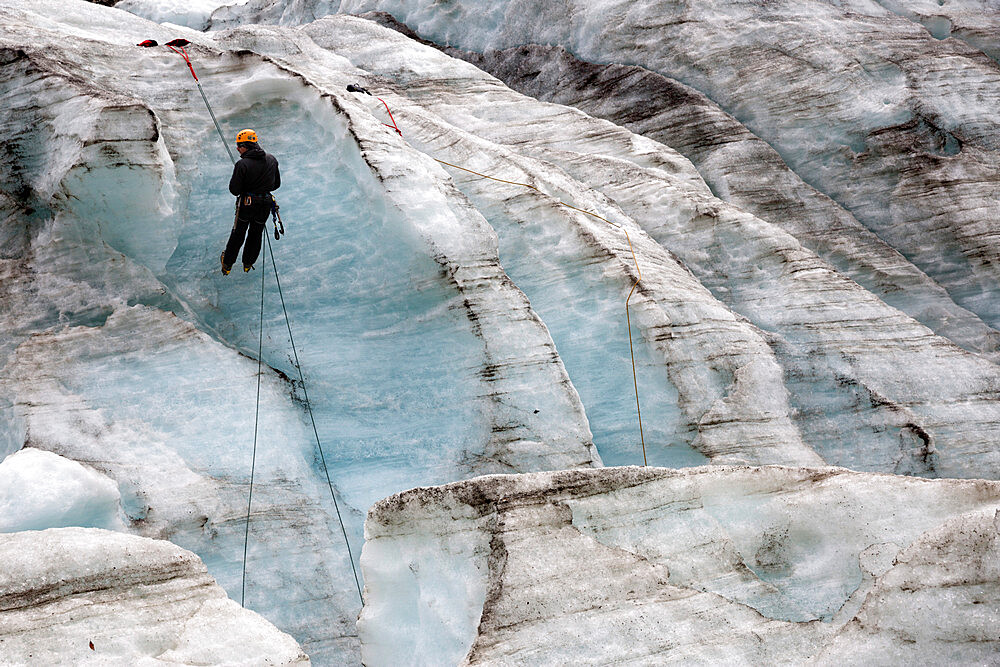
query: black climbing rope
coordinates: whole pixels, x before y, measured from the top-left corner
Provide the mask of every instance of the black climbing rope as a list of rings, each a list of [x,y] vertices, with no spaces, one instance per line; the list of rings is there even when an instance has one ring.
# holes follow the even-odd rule
[[[264,302],[264,279],[266,272],[262,264],[261,279],[261,295],[258,358],[257,382],[254,433],[248,503],[245,527],[245,535],[242,570],[241,606],[245,606],[246,569],[250,520],[251,512],[254,477],[257,440],[259,419],[260,393],[262,370],[262,349]],[[266,256],[263,263],[266,265]]]
[[[281,304],[293,353],[294,362],[303,392],[304,402],[308,412],[325,475],[345,542],[352,571],[360,600],[363,605],[363,595],[349,540],[332,482],[322,446],[297,352],[287,310],[285,303],[271,243],[268,235],[264,233],[268,248]],[[246,569],[254,477],[260,401],[260,386],[262,371],[262,354],[263,322],[266,264],[266,255],[261,273],[261,299],[258,356],[258,375],[253,447],[248,505],[247,510],[243,560],[241,605],[245,605]]]
[[[363,605],[363,595],[349,540],[333,486],[313,413],[293,336],[289,318],[285,303],[271,243],[269,236],[264,234],[272,261],[272,266],[294,357],[294,362],[302,387],[304,400],[310,419],[325,475],[345,542],[353,574],[360,600]]]

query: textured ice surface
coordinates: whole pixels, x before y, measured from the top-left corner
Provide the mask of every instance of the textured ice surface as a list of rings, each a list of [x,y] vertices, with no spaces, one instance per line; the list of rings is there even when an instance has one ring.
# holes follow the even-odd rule
[[[688,5],[684,3],[574,2],[564,5],[518,0],[501,3],[465,3],[443,10],[439,4],[401,0],[347,0],[341,7],[342,12],[385,11],[434,42],[481,52],[532,43],[562,46],[578,57],[594,62],[634,64],[676,79],[702,92],[775,148],[784,160],[808,183],[829,196],[948,290],[953,299],[995,328],[1000,322],[995,289],[996,243],[981,243],[998,235],[993,192],[1000,177],[995,166],[997,106],[993,101],[1000,70],[985,54],[957,40],[937,40],[923,26],[866,2],[869,13],[854,12],[851,3],[781,2],[762,8],[737,2]],[[978,22],[987,30],[995,20],[995,9]],[[976,17],[973,2],[965,16]]]
[[[476,71],[429,49],[412,48],[406,58],[397,57],[408,41],[389,37],[357,20],[333,16],[303,28],[321,45],[344,50],[358,43],[352,62],[395,83],[397,120],[411,126],[406,137],[441,158],[510,180],[537,184],[584,208],[602,212],[612,220],[630,220],[681,259],[711,292],[710,298],[683,272],[658,273],[675,261],[643,246],[645,236],[632,232],[646,288],[656,308],[643,308],[644,298],[633,299],[645,337],[665,357],[671,386],[640,385],[648,409],[663,410],[669,399],[676,401],[675,415],[653,412],[645,424],[656,430],[665,421],[676,429],[654,437],[680,439],[712,457],[742,456],[744,461],[793,462],[795,434],[777,418],[757,417],[755,434],[745,420],[730,424],[727,411],[788,414],[809,444],[828,461],[857,468],[934,476],[995,476],[996,465],[998,371],[993,363],[957,348],[840,274],[781,228],[714,199],[690,164],[670,149],[583,115],[517,95]],[[590,375],[604,367],[573,355],[587,352],[581,321],[600,312],[613,321],[615,303],[611,296],[598,308],[588,302],[602,293],[583,271],[561,276],[572,257],[622,247],[623,235],[608,224],[558,208],[543,227],[545,208],[531,192],[496,202],[497,197],[516,190],[454,170],[457,184],[488,217],[501,236],[501,256],[511,275],[524,288],[549,327],[587,404],[599,446],[606,443],[596,425],[606,423],[599,398],[589,402]],[[719,300],[765,332],[765,336],[737,321],[728,327],[717,322],[729,318]],[[793,407],[773,388],[777,361]],[[690,370],[684,362],[693,355],[714,359],[707,369]],[[614,395],[624,397],[628,378],[622,377]],[[410,103],[434,112],[410,116]],[[986,327],[966,313],[964,321],[973,329]],[[948,381],[960,367],[964,383],[953,385]],[[687,323],[714,321],[711,332]],[[605,396],[610,383],[603,377],[596,381]],[[583,283],[588,301],[576,310]],[[565,228],[583,237],[575,247]],[[768,437],[781,441],[781,447],[768,448]]]
[[[526,293],[548,327],[587,410],[596,440],[610,463],[633,463],[634,447],[620,448],[621,437],[633,428],[627,415],[629,372],[621,372],[623,350],[611,366],[593,362],[606,353],[609,336],[596,326],[601,319],[615,327],[612,296],[591,280],[592,258],[583,259],[583,273],[570,260],[610,250],[625,267],[631,262],[621,237],[602,239],[613,227],[587,217],[569,237],[558,227],[577,216],[552,200],[562,197],[618,221],[630,219],[679,258],[716,300],[763,332],[721,330],[687,329],[690,321],[708,322],[707,313],[691,314],[705,294],[688,294],[684,274],[656,282],[662,258],[650,249],[643,290],[635,298],[637,325],[657,356],[666,356],[667,377],[657,376],[647,350],[639,349],[640,394],[645,396],[654,461],[672,465],[698,463],[698,454],[754,462],[794,462],[765,452],[793,446],[801,435],[826,461],[866,469],[926,475],[976,476],[996,467],[994,403],[998,386],[996,365],[958,350],[886,304],[882,297],[961,344],[990,358],[996,332],[955,304],[941,288],[855,222],[851,215],[785,171],[791,201],[772,211],[761,205],[758,211],[775,216],[812,198],[841,220],[844,235],[819,230],[823,217],[778,225],[720,204],[691,165],[673,151],[589,118],[513,95],[487,76],[353,19],[327,18],[295,31],[259,28],[236,30],[229,38],[237,45],[268,53],[317,81],[329,79],[324,58],[314,54],[317,43],[379,79],[372,80],[407,128],[406,141],[432,155],[513,180],[543,183],[543,208],[531,200],[541,194],[502,186],[452,169],[455,184],[487,218],[499,235],[503,266]],[[714,363],[694,369],[686,367],[690,357],[712,358]],[[757,411],[753,419],[732,420],[730,412]],[[957,366],[969,382],[950,384]],[[789,393],[774,392],[778,371]],[[621,295],[631,280],[624,276],[614,288]],[[846,277],[855,275],[871,292]],[[811,245],[833,265],[810,252]],[[651,294],[655,308],[644,307]]]
[[[958,2],[943,0],[880,0],[876,3],[869,0],[842,2],[840,5],[856,12],[881,16],[889,13],[898,15],[919,23],[936,39],[942,40],[951,38],[965,42],[989,55],[994,60],[1000,59],[1000,41],[997,36],[1000,25],[1000,10],[995,3],[985,0],[965,0]]]
[[[272,277],[269,253],[250,275],[219,276],[216,255],[228,232],[232,200],[224,189],[230,168],[181,59],[170,53],[135,49],[141,38],[164,40],[177,33],[124,13],[84,3],[71,23],[58,2],[0,6],[12,31],[5,32],[7,104],[1,116],[12,158],[3,162],[5,235],[3,440],[6,454],[28,445],[87,463],[116,481],[130,530],[174,541],[197,552],[230,595],[242,597],[241,561],[255,412],[260,276],[267,279],[258,451],[246,591],[246,602],[301,640],[309,654],[322,662],[350,661],[357,648],[353,625],[360,603],[302,398]],[[585,414],[544,325],[499,265],[495,235],[482,217],[451,189],[447,177],[397,140],[339,84],[321,87],[252,53],[225,54],[195,45],[189,49],[227,127],[255,126],[290,176],[278,194],[289,234],[276,245],[284,296],[349,537],[359,555],[363,514],[373,501],[402,489],[485,473],[600,465]],[[356,76],[347,61],[316,49],[336,77]],[[125,61],[144,76],[119,76]]]
[[[1000,604],[996,582],[1000,579],[1000,511],[991,508],[955,518],[926,533],[896,556],[891,568],[876,579],[854,618],[839,631],[820,656],[822,664],[865,664],[867,655],[884,655],[899,663],[938,662],[966,662],[991,663],[996,661],[998,644],[997,621]],[[869,568],[863,559],[862,568]]]
[[[115,480],[129,528],[142,535],[169,540],[198,553],[220,584],[237,600],[243,599],[241,568],[251,451],[233,442],[253,441],[253,423],[242,416],[254,410],[257,364],[222,346],[174,315],[140,305],[114,312],[101,327],[74,327],[55,333],[37,335],[19,348],[6,374],[22,406],[27,439],[32,446],[85,462]],[[256,460],[254,501],[247,569],[246,604],[297,636],[310,648],[319,641],[307,630],[320,618],[339,637],[352,634],[350,611],[356,601],[349,565],[327,491],[315,474],[314,452],[298,410],[287,400],[287,385],[271,372],[262,377],[259,445]],[[287,578],[305,575],[317,578],[309,587],[289,586]],[[162,410],[164,384],[170,387],[170,410]],[[219,424],[230,425],[228,434],[221,432]],[[322,643],[313,649],[322,655]]]
[[[66,459],[53,453],[33,448],[25,448],[0,461],[0,532],[5,533],[27,530],[40,530],[52,527],[79,526],[123,530],[124,526],[119,516],[120,496],[117,485],[109,478],[72,460]]]
[[[512,93],[463,63],[447,60],[433,50],[416,48],[403,59],[392,46],[391,33],[358,19],[330,17],[305,28],[321,46],[353,45],[355,64],[395,78],[399,85],[393,98],[394,117],[408,127],[407,140],[440,159],[511,181],[531,183],[537,190],[476,178],[455,169],[455,183],[485,215],[501,237],[502,260],[539,309],[561,351],[576,356],[567,371],[599,412],[590,422],[609,425],[597,444],[610,447],[617,463],[631,462],[620,448],[623,434],[632,421],[627,398],[633,384],[626,355],[627,333],[623,326],[625,299],[640,270],[644,281],[632,300],[634,328],[640,330],[652,356],[640,352],[639,366],[648,365],[639,394],[645,397],[653,454],[674,464],[697,463],[698,457],[686,450],[692,446],[707,456],[749,461],[817,462],[817,458],[803,448],[789,419],[785,393],[778,387],[780,371],[763,339],[700,285],[680,263],[642,231],[617,205],[547,161],[536,159],[526,144],[513,149],[495,133],[499,125],[482,126],[479,113],[505,123],[511,133],[538,132],[538,142],[585,133],[598,151],[630,150],[636,137],[562,109],[540,104]],[[680,180],[698,179],[687,161],[651,142],[640,144],[641,159],[681,173]],[[447,78],[462,95],[443,95],[436,76]],[[714,357],[715,366],[688,367],[688,358]],[[732,420],[732,412],[754,412],[753,420]],[[561,201],[598,214],[600,219],[562,206]],[[533,128],[513,119],[519,115],[534,118]],[[608,350],[620,350],[606,365],[594,360],[607,357]],[[666,366],[667,376],[655,377],[656,366]],[[612,405],[602,405],[606,397],[619,397]],[[480,131],[488,140],[469,131]]]
[[[894,249],[862,226],[850,213],[800,179],[768,144],[761,140],[704,95],[678,81],[636,66],[580,62],[563,48],[531,45],[480,54],[447,47],[444,52],[466,59],[494,75],[513,88],[537,99],[571,105],[673,147],[690,159],[715,195],[781,227],[840,271],[888,303],[965,348],[983,354],[995,361],[1000,334],[969,312],[955,304],[948,293]],[[385,13],[372,12],[370,17],[402,31],[408,30]]]
[[[200,26],[209,10],[215,32],[203,33],[79,1],[0,2],[0,132],[5,137],[0,172],[0,454],[28,447],[79,462],[116,485],[125,529],[194,550],[231,597],[239,598],[257,381],[261,388],[246,604],[295,637],[318,664],[399,662],[400,651],[432,661],[566,661],[586,656],[718,661],[777,662],[794,655],[839,662],[855,639],[879,656],[918,655],[973,660],[997,645],[981,621],[996,616],[989,517],[998,505],[993,484],[804,470],[610,471],[601,491],[550,504],[541,489],[523,504],[489,496],[494,486],[600,479],[596,472],[480,479],[461,487],[478,496],[426,519],[454,488],[433,486],[488,473],[516,473],[641,462],[623,301],[642,271],[630,312],[649,461],[667,467],[719,463],[837,465],[905,475],[997,478],[1000,467],[991,194],[995,64],[873,5],[853,14],[836,4],[697,5],[650,4],[552,5],[250,0],[244,5],[135,3],[134,11]],[[282,163],[284,185],[277,193],[289,234],[274,244],[284,296],[333,483],[357,559],[365,511],[380,498],[420,485],[388,502],[413,526],[377,504],[365,546],[366,602],[360,643],[355,624],[360,604],[291,354],[267,251],[252,273],[221,277],[216,261],[232,215],[227,157],[184,63],[166,49],[136,49],[136,41],[191,38],[189,53],[226,134],[252,126]],[[602,76],[640,76],[633,97],[673,82],[691,93],[664,130],[660,113],[626,102],[562,107],[519,95],[478,69],[361,18],[322,14],[385,8],[425,35],[472,50],[546,40],[595,65],[558,65],[585,99]],[[954,620],[921,636],[905,599],[922,568],[930,573],[924,599],[955,606]],[[707,482],[645,495],[641,474]],[[357,81],[386,100],[404,134],[396,135],[379,100],[344,90]],[[257,365],[261,279],[265,286],[262,373]],[[532,186],[486,180],[433,158]],[[531,57],[495,55],[514,70]],[[112,490],[87,483],[81,501]],[[886,576],[896,557],[914,569]],[[96,480],[75,468],[60,480]],[[645,69],[611,70],[617,60]],[[948,554],[931,573],[933,552]]]
[[[147,539],[104,530],[76,528],[57,528],[0,535],[0,636],[0,659],[4,664],[151,665],[232,664],[304,665],[310,662],[293,638],[227,597],[194,554],[165,541]]]
[[[122,0],[114,5],[115,7],[146,18],[159,23],[167,22],[192,28],[198,30],[202,30],[208,27],[213,11],[230,5],[237,6],[245,4],[246,0],[233,0],[226,2],[214,0]]]
[[[834,469],[742,468],[722,466],[676,471],[630,468],[480,478],[435,489],[416,489],[375,504],[368,518],[363,565],[373,594],[359,621],[365,664],[501,664],[632,661],[647,664],[668,662],[833,664],[845,659],[859,664],[878,656],[887,661],[978,662],[996,655],[1000,573],[996,568],[999,489],[997,482],[911,479]],[[458,621],[448,642],[435,645],[416,639],[438,630],[442,611]],[[435,604],[444,591],[454,591],[456,579],[468,582],[447,607]],[[392,610],[411,608],[404,624]]]

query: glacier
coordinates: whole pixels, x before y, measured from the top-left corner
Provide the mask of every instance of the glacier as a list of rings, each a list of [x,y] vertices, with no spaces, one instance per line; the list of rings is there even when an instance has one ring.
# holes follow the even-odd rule
[[[57,552],[52,563],[19,562],[0,588],[0,661],[27,662],[41,648],[65,644],[61,638],[94,635],[93,647],[45,648],[47,659],[276,664],[552,664],[630,662],[992,662],[1000,649],[1000,310],[996,309],[997,10],[978,2],[430,3],[416,0],[0,0],[0,549],[12,555]],[[223,277],[216,261],[228,233],[230,162],[182,57],[137,42],[181,38],[226,136],[252,126],[282,163],[283,187],[277,193],[287,234],[279,241],[269,231],[256,271]],[[131,603],[183,620],[135,647],[108,639],[141,617]],[[108,605],[78,628],[56,607]],[[181,557],[187,570],[163,586],[142,580]],[[193,586],[206,593],[180,605],[172,592]],[[43,583],[66,581],[58,598]]]
[[[0,615],[4,619],[0,658],[4,664],[109,664],[109,655],[116,664],[263,664],[302,665],[310,662],[295,640],[252,612],[242,608],[215,583],[197,556],[168,542],[94,528],[63,527],[0,534],[0,549],[5,567],[0,575]]]
[[[996,584],[1000,521],[997,482],[955,481],[945,485],[913,478],[827,469],[710,466],[679,470],[626,467],[478,478],[433,489],[415,489],[377,503],[368,515],[366,553],[376,582],[359,622],[365,664],[585,664],[691,662],[702,664],[869,664],[873,658],[899,664],[991,663],[996,653]],[[467,640],[428,642],[400,612],[403,602],[437,595],[449,590],[451,604],[429,604],[419,626],[449,640],[456,630],[466,630]],[[480,586],[454,590],[455,574]],[[963,553],[956,561],[940,555]]]

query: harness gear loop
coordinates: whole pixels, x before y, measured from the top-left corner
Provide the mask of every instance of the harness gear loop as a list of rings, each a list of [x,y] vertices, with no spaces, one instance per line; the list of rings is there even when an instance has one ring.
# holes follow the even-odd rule
[[[284,235],[285,231],[280,215],[279,209],[280,209],[275,197],[271,193],[271,208],[272,222],[274,225],[274,236],[275,240],[279,240],[281,235]]]

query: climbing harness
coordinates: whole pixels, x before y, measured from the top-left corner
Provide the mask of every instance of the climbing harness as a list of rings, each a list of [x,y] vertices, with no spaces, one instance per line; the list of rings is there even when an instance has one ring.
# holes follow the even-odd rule
[[[648,466],[641,416],[641,412],[630,320],[630,300],[642,278],[641,270],[627,229],[623,226],[613,222],[595,213],[574,206],[555,198],[557,204],[603,221],[616,228],[620,229],[625,236],[635,265],[637,276],[626,298],[625,308],[630,350],[630,354],[635,394],[640,437],[644,466]],[[505,180],[485,174],[436,158],[434,159],[441,164],[487,179],[502,183],[529,188],[545,196],[551,197],[535,186],[527,183]],[[376,97],[385,107],[392,124],[382,124],[393,129],[402,137],[401,133],[385,101]],[[361,93],[373,96],[369,91],[357,84],[351,84],[346,87],[349,92]]]
[[[265,197],[269,198],[270,204],[270,211],[273,227],[274,240],[279,240],[285,233],[283,222],[280,215],[280,208],[275,197],[270,193],[265,194],[250,194],[245,197],[241,196],[236,198],[234,223],[234,229],[238,222],[241,203],[244,203],[249,206],[252,202],[252,197]]]
[[[363,594],[350,543],[342,517],[308,395],[307,387],[295,345],[287,309],[285,303],[270,238],[264,234],[272,263],[272,267],[293,352],[295,365],[303,391],[304,403],[308,412],[320,457],[339,523],[341,528],[360,601],[363,605]],[[246,520],[242,575],[241,605],[245,607],[246,570],[257,442],[260,406],[260,385],[261,379],[264,299],[266,271],[261,270],[261,304],[259,334],[257,388],[250,483]],[[195,81],[219,135],[234,165],[236,161],[195,72],[184,46],[190,44],[189,40],[178,38],[164,44],[169,48],[183,57]],[[275,240],[285,233],[277,202],[271,193],[267,193],[271,201],[271,212]],[[137,45],[148,48],[159,46],[155,40],[147,39]],[[236,219],[238,219],[241,196],[236,199]]]

